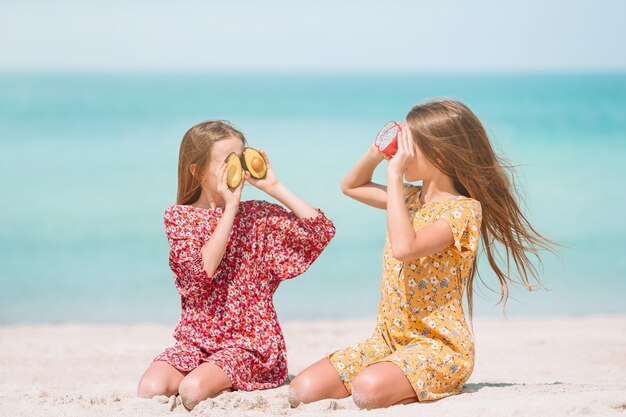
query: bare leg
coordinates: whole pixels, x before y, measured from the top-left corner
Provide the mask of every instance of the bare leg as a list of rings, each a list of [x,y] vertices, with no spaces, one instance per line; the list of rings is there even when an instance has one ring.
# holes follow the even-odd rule
[[[157,395],[164,395],[169,396],[178,394],[178,387],[187,372],[182,372],[175,368],[165,361],[157,361],[151,363],[140,380],[138,387],[137,394],[139,397],[150,398]]]
[[[399,404],[406,404],[414,402],[418,400],[415,392],[405,375],[397,365],[391,362],[379,362],[371,365],[366,368],[355,377],[352,384],[353,390],[353,399],[356,405],[360,408],[370,409],[377,408],[383,408]]]
[[[188,410],[192,410],[198,403],[208,398],[214,397],[223,392],[231,389],[232,385],[229,377],[222,369],[213,363],[208,362],[204,362],[188,374],[180,383],[178,389],[183,404]]]
[[[327,358],[323,358],[299,373],[290,384],[289,391],[289,402],[293,408],[302,403],[307,403],[328,398],[338,399],[347,397],[350,395],[340,379],[335,369]]]

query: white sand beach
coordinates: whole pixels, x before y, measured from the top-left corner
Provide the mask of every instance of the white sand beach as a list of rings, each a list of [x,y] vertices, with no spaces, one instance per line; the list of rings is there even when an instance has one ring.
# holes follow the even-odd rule
[[[152,357],[172,342],[172,326],[150,325],[16,325],[0,327],[0,416],[131,416],[138,417],[176,415],[219,416],[407,416],[551,416],[603,416],[626,415],[626,315],[549,318],[476,318],[475,325],[477,358],[474,372],[461,394],[433,402],[397,406],[387,410],[359,411],[350,399],[322,401],[292,409],[287,404],[287,386],[265,391],[228,393],[201,403],[189,414],[175,397],[148,400],[135,397],[136,384]],[[288,348],[290,374],[295,374],[330,350],[359,341],[370,333],[373,322],[365,320],[286,322],[283,326]]]

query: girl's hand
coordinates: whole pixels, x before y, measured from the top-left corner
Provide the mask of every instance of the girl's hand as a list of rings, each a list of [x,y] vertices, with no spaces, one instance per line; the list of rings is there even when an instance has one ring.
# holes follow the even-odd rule
[[[397,141],[398,145],[398,149],[395,155],[390,160],[387,169],[388,177],[390,175],[403,177],[409,163],[415,158],[416,154],[415,146],[410,129],[407,125],[402,125]]]
[[[227,165],[224,160],[219,167],[218,180],[217,190],[220,195],[224,200],[226,206],[233,207],[237,207],[239,204],[241,198],[243,186],[245,181],[241,181],[238,187],[232,190],[228,187],[227,182]]]
[[[389,159],[383,153],[379,152],[378,148],[376,147],[375,143],[372,143],[369,150],[369,153],[373,158],[379,162],[381,162],[385,159]]]
[[[247,181],[255,187],[263,191],[268,194],[271,194],[274,189],[281,183],[276,177],[272,167],[266,153],[262,149],[258,149],[259,153],[261,154],[264,159],[267,166],[267,172],[265,178],[261,179],[254,179],[248,171],[244,171],[244,177],[246,181]]]

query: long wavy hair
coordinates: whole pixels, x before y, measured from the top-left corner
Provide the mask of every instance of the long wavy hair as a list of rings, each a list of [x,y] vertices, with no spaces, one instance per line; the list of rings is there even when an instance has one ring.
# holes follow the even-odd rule
[[[245,136],[231,125],[228,121],[222,120],[209,120],[197,124],[188,130],[185,134],[180,145],[178,167],[178,183],[176,204],[183,205],[188,205],[196,202],[199,198],[202,192],[200,175],[193,175],[190,168],[192,164],[197,164],[195,173],[204,173],[210,159],[211,151],[215,143],[222,140],[233,138],[237,138],[241,140],[246,147],[246,141]]]
[[[495,273],[500,285],[500,302],[504,306],[509,296],[509,284],[523,285],[528,291],[544,287],[533,259],[543,266],[539,253],[542,249],[556,254],[554,247],[559,245],[538,232],[521,210],[518,202],[524,199],[516,183],[514,167],[495,153],[485,129],[475,114],[463,103],[450,99],[441,99],[414,106],[405,117],[416,144],[427,160],[443,173],[453,179],[455,187],[462,195],[478,200],[482,205],[481,245],[491,268]],[[477,273],[477,256],[464,287],[467,297],[470,321],[473,313],[473,301],[474,279]]]

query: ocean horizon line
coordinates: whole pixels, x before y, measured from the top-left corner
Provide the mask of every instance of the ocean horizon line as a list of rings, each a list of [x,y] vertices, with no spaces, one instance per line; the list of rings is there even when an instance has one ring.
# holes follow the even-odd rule
[[[580,76],[626,75],[626,68],[604,69],[552,69],[510,70],[451,70],[375,71],[336,70],[304,71],[282,70],[256,70],[252,71],[240,70],[220,70],[188,69],[184,70],[156,69],[92,69],[88,68],[68,69],[59,68],[43,69],[26,68],[20,69],[0,68],[0,76],[74,75],[79,76],[94,75],[98,76],[109,75],[143,75],[166,76],[188,75],[207,76],[271,76],[275,75],[296,77],[305,76],[358,76],[375,77],[398,76],[411,77],[416,76],[439,77],[468,76]]]

